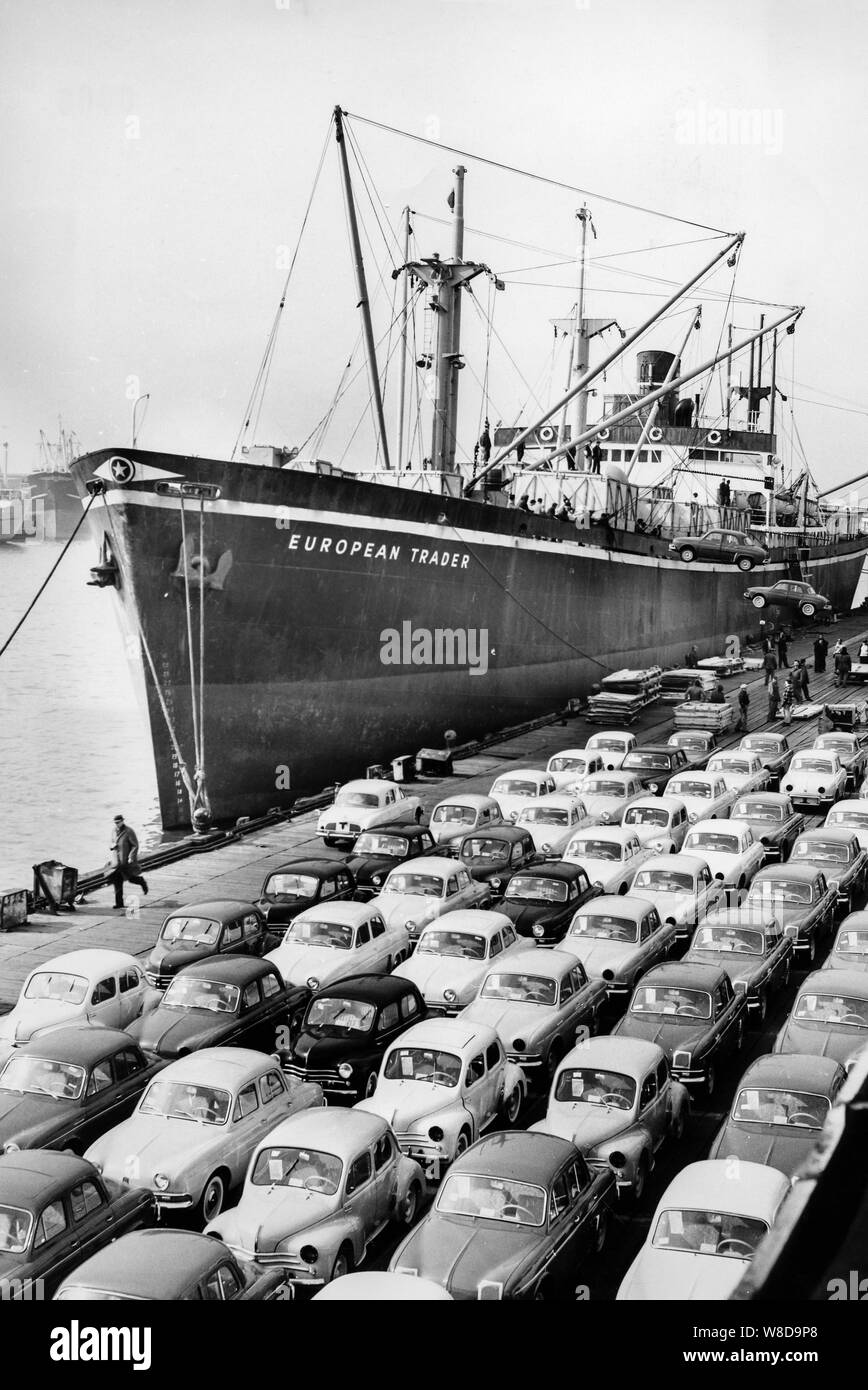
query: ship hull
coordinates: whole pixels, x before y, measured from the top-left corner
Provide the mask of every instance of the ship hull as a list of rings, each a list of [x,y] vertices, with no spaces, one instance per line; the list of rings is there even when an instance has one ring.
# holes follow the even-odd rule
[[[109,489],[91,508],[90,523],[118,566],[120,598],[131,651],[140,659],[164,824],[168,828],[189,824],[190,806],[180,762],[191,775],[201,755],[212,814],[220,821],[261,812],[430,743],[439,747],[448,728],[464,741],[562,706],[616,667],[681,664],[691,642],[709,656],[758,629],[758,615],[742,597],[748,584],[771,582],[792,571],[784,557],[748,577],[730,567],[672,562],[663,541],[621,532],[610,537],[511,509],[337,477],[126,450],[122,457],[154,477]],[[810,551],[806,575],[841,610],[849,608],[862,568],[868,537]],[[71,471],[82,496],[97,471],[118,455],[105,451],[78,460]],[[220,495],[182,503],[163,478],[215,488]]]

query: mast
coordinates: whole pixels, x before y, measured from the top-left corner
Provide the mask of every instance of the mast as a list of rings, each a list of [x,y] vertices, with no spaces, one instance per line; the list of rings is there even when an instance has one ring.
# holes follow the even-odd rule
[[[576,214],[581,224],[581,233],[576,334],[575,372],[580,380],[587,370],[588,362],[588,340],[585,334],[584,311],[585,287],[585,272],[587,257],[587,232],[590,219],[590,212],[586,204]],[[574,398],[574,437],[578,438],[585,428],[587,417],[587,393],[581,390]]]
[[[439,452],[435,447],[433,455],[435,466],[442,453],[442,472],[454,471],[456,447],[458,402],[458,372],[460,365],[461,291],[461,282],[457,281],[447,292],[447,318],[441,322],[446,331],[441,340],[448,344],[438,363],[438,388],[442,389],[443,410],[444,434]],[[464,187],[465,167],[460,165],[453,170],[455,175],[453,217],[453,242],[452,263],[455,268],[463,263],[464,245]]]
[[[731,355],[727,357],[726,370],[726,399],[725,408],[727,433],[729,433],[731,428],[732,375],[732,359]],[[728,347],[731,353],[733,337],[733,329],[731,320],[728,325]]]
[[[407,344],[407,323],[409,286],[408,279],[404,275],[402,286],[401,333],[401,342],[398,389],[398,398],[396,468],[399,472],[403,467],[403,450],[406,388]],[[409,260],[410,229],[410,209],[408,204],[403,210],[403,242],[404,264]]]
[[[775,433],[776,399],[776,374],[777,352],[777,332],[773,334],[772,348],[771,371],[770,411],[769,416],[769,432],[773,437]]]
[[[364,265],[344,134],[341,108],[336,106],[334,112],[335,132],[340,158],[346,207],[351,239],[355,276],[363,329],[371,392],[385,469],[390,469],[390,464],[382,396],[379,377]]]

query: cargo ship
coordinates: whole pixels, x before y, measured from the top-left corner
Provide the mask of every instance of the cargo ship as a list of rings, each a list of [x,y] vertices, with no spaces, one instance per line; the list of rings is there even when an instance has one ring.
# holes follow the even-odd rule
[[[376,462],[352,472],[295,451],[255,446],[224,460],[122,447],[87,453],[69,469],[101,549],[90,582],[113,589],[152,731],[162,819],[166,829],[254,815],[427,745],[442,747],[447,730],[463,741],[565,706],[615,668],[680,665],[691,643],[707,656],[759,630],[745,587],[789,577],[807,581],[839,611],[850,608],[868,547],[860,513],[824,506],[808,474],[783,489],[774,423],[777,343],[794,328],[802,310],[779,311],[737,344],[731,335],[708,362],[686,369],[693,316],[680,352],[638,351],[634,389],[605,397],[598,420],[587,420],[590,387],[714,267],[739,255],[742,233],[725,238],[722,249],[640,326],[590,366],[590,346],[612,325],[584,313],[581,256],[576,304],[564,330],[570,345],[570,389],[528,425],[487,425],[470,460],[456,462],[461,307],[473,278],[493,272],[464,258],[464,166],[453,171],[451,258],[409,259],[394,272],[433,308],[436,331],[416,367],[432,379],[430,453],[414,458],[401,427],[391,455],[342,112],[335,122],[374,417],[380,426]],[[769,548],[768,561],[747,577],[752,561],[675,558],[669,540],[716,529],[726,536],[753,535]],[[749,355],[749,381],[727,386],[724,411],[711,418],[688,388]]]

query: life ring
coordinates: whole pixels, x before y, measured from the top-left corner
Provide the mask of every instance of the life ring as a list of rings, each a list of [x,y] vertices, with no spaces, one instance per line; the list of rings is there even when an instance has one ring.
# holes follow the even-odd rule
[[[716,430],[711,430],[707,436],[707,442],[712,445],[716,445],[720,443],[722,437],[720,432]]]
[[[610,431],[607,429],[603,429],[597,432],[597,439],[602,441],[608,440]]]
[[[548,425],[540,428],[538,432],[539,441],[546,443],[552,442],[555,438],[555,431],[553,427]]]
[[[649,432],[649,439],[655,443],[663,439],[663,430],[658,427],[654,427]]]

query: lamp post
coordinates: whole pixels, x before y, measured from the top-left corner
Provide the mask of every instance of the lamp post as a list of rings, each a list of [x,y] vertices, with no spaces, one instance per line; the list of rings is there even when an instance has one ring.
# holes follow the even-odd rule
[[[149,400],[149,393],[145,393],[137,398],[134,404],[132,419],[132,447],[136,447],[136,414],[139,404],[143,401]]]

